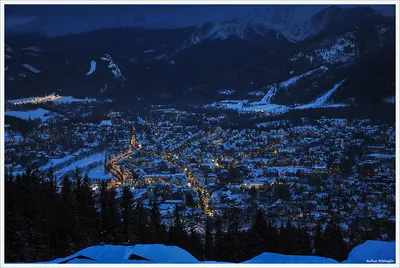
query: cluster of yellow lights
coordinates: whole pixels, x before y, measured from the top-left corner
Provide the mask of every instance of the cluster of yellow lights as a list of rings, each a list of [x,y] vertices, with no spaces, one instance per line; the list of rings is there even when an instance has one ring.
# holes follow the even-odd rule
[[[15,105],[28,104],[30,103],[35,104],[44,102],[53,101],[62,97],[58,95],[47,95],[44,97],[38,97],[31,99],[29,99],[24,101],[16,102],[12,103]]]

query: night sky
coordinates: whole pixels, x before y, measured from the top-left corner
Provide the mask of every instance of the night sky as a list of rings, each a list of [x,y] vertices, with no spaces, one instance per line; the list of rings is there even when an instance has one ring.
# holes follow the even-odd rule
[[[158,28],[164,28],[181,27],[202,24],[211,21],[221,20],[221,21],[244,17],[256,9],[265,11],[268,8],[267,14],[273,14],[277,11],[287,10],[292,21],[300,21],[308,18],[317,12],[327,7],[327,5],[304,5],[300,6],[280,5],[265,5],[263,6],[245,5],[138,5],[25,5],[5,5],[6,29],[10,29],[14,31],[43,31],[49,36],[55,36],[81,32],[97,29],[115,27],[134,26]],[[395,12],[394,5],[376,5],[370,7],[387,16],[394,16]]]

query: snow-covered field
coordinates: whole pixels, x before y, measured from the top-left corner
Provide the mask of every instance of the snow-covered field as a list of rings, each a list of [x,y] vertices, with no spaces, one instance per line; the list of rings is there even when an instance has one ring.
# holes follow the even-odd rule
[[[278,172],[282,174],[285,173],[295,173],[299,170],[305,172],[310,172],[311,170],[311,169],[299,167],[269,167],[265,170],[272,172]]]
[[[68,162],[70,160],[74,158],[76,154],[77,155],[85,151],[87,151],[87,149],[79,149],[79,150],[69,155],[67,155],[64,157],[56,159],[50,159],[48,163],[45,165],[40,167],[39,170],[46,170],[53,166]]]
[[[23,111],[7,111],[6,110],[5,115],[20,118],[25,120],[29,120],[29,119],[33,120],[35,119],[39,119],[44,122],[52,118],[57,114],[41,108],[39,108],[35,110]]]
[[[101,165],[93,169],[91,169],[88,173],[88,177],[91,179],[111,179],[112,177],[112,176],[106,173],[104,167],[104,165]]]
[[[59,177],[68,172],[73,171],[77,168],[81,168],[79,169],[85,168],[89,165],[91,164],[95,164],[97,162],[104,162],[105,160],[105,154],[103,153],[98,153],[93,155],[92,155],[77,161],[55,172],[55,176],[56,175]]]
[[[367,156],[375,158],[389,159],[391,158],[395,159],[396,157],[396,155],[394,154],[381,154],[375,153],[377,154],[370,154]]]

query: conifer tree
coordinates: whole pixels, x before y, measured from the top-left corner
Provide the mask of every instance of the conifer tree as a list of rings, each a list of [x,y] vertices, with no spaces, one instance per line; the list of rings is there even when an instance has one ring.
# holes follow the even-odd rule
[[[50,169],[48,175],[48,180],[42,182],[42,188],[41,193],[42,191],[43,208],[46,232],[47,242],[47,248],[46,259],[54,259],[55,257],[58,239],[57,236],[57,205],[59,201],[59,197],[57,191],[57,183],[55,179],[54,174],[52,169]]]
[[[267,246],[268,241],[267,228],[267,224],[265,220],[264,215],[260,208],[257,213],[253,223],[247,235],[247,247],[246,245],[247,250],[246,255],[248,259],[252,258],[264,252],[268,251]]]
[[[133,243],[137,243],[139,242],[134,233],[134,222],[133,218],[134,216],[133,199],[133,195],[129,187],[125,186],[123,189],[121,204],[121,208],[122,228],[122,240],[125,241],[130,241]]]
[[[156,201],[154,199],[150,214],[151,235],[151,241],[154,243],[167,243],[166,232],[164,225],[161,222],[161,216],[159,208]]]
[[[96,229],[98,219],[91,187],[90,180],[86,173],[82,181],[81,177],[77,180],[76,187],[76,209],[79,228],[78,233],[79,240],[78,244],[80,248],[84,248],[91,245],[95,244],[99,242]]]
[[[177,206],[176,207],[174,213],[175,214],[174,225],[170,228],[168,236],[168,242],[170,245],[174,245],[178,246],[182,248],[187,248],[187,242],[188,238],[183,228],[182,222],[179,214],[179,210]]]
[[[215,223],[215,259],[216,261],[220,261],[222,260],[221,256],[223,248],[223,235],[222,222],[220,216],[217,216]]]
[[[328,225],[325,231],[323,236],[325,241],[326,241],[326,257],[328,257],[336,260],[340,262],[347,259],[348,255],[348,249],[343,237],[340,227],[336,222],[335,220],[331,220]]]
[[[162,243],[161,237],[154,241],[153,242],[152,233],[152,226],[150,222],[149,224],[149,220],[148,211],[143,208],[142,204],[138,201],[134,210],[134,216],[133,220],[134,220],[133,224],[134,234],[137,239],[138,242],[143,244],[158,243]],[[161,236],[163,235],[162,230],[159,230]]]
[[[210,217],[206,217],[205,232],[205,237],[204,256],[204,260],[212,260],[214,257],[213,251],[214,247],[213,234],[212,235],[213,230],[211,221]]]
[[[74,243],[72,236],[76,231],[76,221],[74,207],[72,187],[72,183],[68,176],[64,176],[62,184],[62,188],[60,196],[61,198],[59,203],[58,212],[57,222],[58,232],[58,247],[56,253],[57,257],[63,257],[71,254],[75,252]]]
[[[199,235],[193,229],[188,240],[188,244],[187,248],[190,253],[199,260],[201,260],[203,256],[203,249],[201,241]]]
[[[322,234],[321,225],[319,221],[316,226],[315,234],[314,239],[314,255],[319,256],[325,256],[326,254],[326,243],[322,236]]]

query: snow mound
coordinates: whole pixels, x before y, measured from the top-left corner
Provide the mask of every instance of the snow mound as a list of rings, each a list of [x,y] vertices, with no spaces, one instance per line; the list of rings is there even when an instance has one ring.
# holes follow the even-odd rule
[[[133,246],[119,246],[115,245],[93,246],[82,250],[68,257],[56,259],[47,263],[58,263],[67,261],[69,263],[147,263],[151,262],[156,263],[199,263],[199,261],[188,252],[176,246],[167,246],[160,244],[140,244]],[[133,254],[144,259],[141,260],[128,260]],[[79,256],[83,256],[87,259],[78,258],[73,260],[70,260]]]
[[[176,246],[167,246],[160,244],[139,244],[134,246],[132,250],[132,254],[135,254],[141,256],[154,262],[163,263],[195,263],[200,262],[196,258],[186,251]]]
[[[338,262],[332,259],[323,257],[313,256],[290,255],[285,255],[273,253],[263,253],[247,261],[243,262],[243,263],[247,264],[248,263],[295,263],[299,264],[312,263],[338,263]]]
[[[202,263],[189,253],[177,246],[168,246],[161,244],[138,244],[133,246],[110,245],[96,246],[89,247],[65,258],[60,258],[47,262],[42,263],[139,263],[198,263],[221,264],[225,262],[206,261]],[[348,259],[341,263],[395,263],[395,242],[391,242],[375,241],[369,240],[353,249],[350,253]],[[244,264],[265,263],[293,263],[297,264],[326,263],[338,264],[339,262],[330,258],[315,256],[291,255],[287,255],[265,252],[249,260],[243,262]]]
[[[354,248],[350,252],[347,260],[343,261],[343,263],[395,263],[396,259],[396,247],[395,242],[387,242],[381,241],[369,240],[361,244]]]

